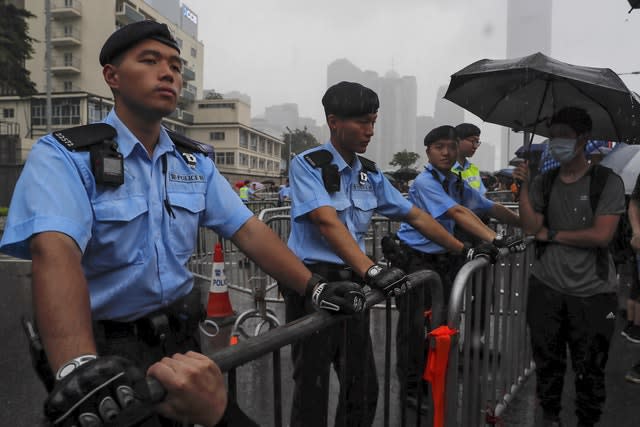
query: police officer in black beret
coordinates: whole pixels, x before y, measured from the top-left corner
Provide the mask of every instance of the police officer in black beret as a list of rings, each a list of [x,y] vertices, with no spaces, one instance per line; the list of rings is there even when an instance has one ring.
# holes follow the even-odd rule
[[[46,354],[44,366],[49,366],[56,380],[46,382],[51,392],[45,406],[45,415],[57,426],[133,425],[153,412],[137,398],[146,395],[145,376],[149,375],[162,382],[168,396],[156,409],[164,418],[157,420],[163,426],[175,425],[173,419],[210,427],[214,425],[255,425],[228,403],[219,369],[200,352],[198,326],[204,314],[198,289],[186,264],[194,248],[198,227],[207,227],[231,241],[268,273],[301,295],[314,296],[312,304],[341,313],[353,313],[363,308],[364,294],[351,282],[331,283],[311,273],[266,225],[251,214],[210,159],[210,147],[162,128],[161,121],[175,110],[183,81],[179,46],[166,25],[144,20],[124,27],[110,35],[99,55],[104,79],[114,94],[114,108],[102,122],[55,132],[40,139],[34,146],[16,187],[0,250],[19,257],[32,259],[34,312]]]

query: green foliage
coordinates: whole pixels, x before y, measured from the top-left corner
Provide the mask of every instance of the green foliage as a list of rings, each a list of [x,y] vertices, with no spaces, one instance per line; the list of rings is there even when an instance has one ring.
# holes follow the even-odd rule
[[[25,67],[26,60],[31,58],[34,51],[32,45],[34,39],[29,37],[27,19],[35,16],[24,9],[20,9],[4,1],[0,1],[0,35],[0,95],[16,95],[23,96],[35,93],[35,85],[30,78],[30,73]]]
[[[7,207],[0,207],[0,216],[7,216],[8,214],[9,208]]]
[[[407,168],[413,165],[419,160],[420,156],[418,153],[413,152],[409,152],[405,149],[404,151],[398,152],[393,155],[393,159],[388,163],[392,166],[398,166],[401,168]]]
[[[281,158],[286,161],[289,156],[289,142],[291,142],[291,153],[299,153],[306,150],[320,145],[316,138],[312,134],[308,132],[306,127],[303,129],[294,129],[290,132],[284,133],[282,137],[285,143],[283,148],[281,151]]]

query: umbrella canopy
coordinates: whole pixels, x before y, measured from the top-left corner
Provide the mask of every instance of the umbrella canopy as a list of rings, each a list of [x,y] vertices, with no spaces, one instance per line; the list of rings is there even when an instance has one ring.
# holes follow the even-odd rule
[[[640,8],[640,0],[628,0],[629,5],[630,3],[631,8],[629,11],[630,14],[633,9],[635,9]]]
[[[538,53],[521,58],[504,60],[480,60],[453,74],[447,91],[444,97],[489,122],[549,137],[548,120],[560,109],[570,106],[586,109],[593,122],[592,135],[594,139],[603,139],[632,142],[637,138],[640,143],[640,103],[615,72],[609,69],[571,65]]]
[[[401,168],[396,171],[392,172],[393,177],[397,180],[402,181],[409,181],[416,178],[416,177],[419,173],[420,172],[415,169],[407,167],[402,167],[404,168]]]
[[[636,180],[640,171],[640,146],[636,145],[629,145],[622,143],[616,145],[612,151],[600,162],[601,165],[609,167],[621,177],[624,183],[625,194],[631,194],[635,185]]]

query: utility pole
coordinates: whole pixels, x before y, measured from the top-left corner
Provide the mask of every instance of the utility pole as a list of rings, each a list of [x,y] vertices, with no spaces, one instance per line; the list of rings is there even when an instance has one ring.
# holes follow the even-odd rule
[[[51,134],[51,125],[52,105],[51,94],[52,90],[51,85],[51,68],[52,64],[51,55],[51,0],[45,0],[45,63],[46,85],[46,105],[45,109],[46,125],[46,132]]]

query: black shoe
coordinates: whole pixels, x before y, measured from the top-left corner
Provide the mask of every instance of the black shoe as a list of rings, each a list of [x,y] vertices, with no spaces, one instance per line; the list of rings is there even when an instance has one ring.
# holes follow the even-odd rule
[[[625,376],[625,380],[626,380],[633,383],[640,384],[640,363],[637,363],[627,372]]]
[[[636,344],[640,344],[640,326],[635,324],[629,324],[621,331],[621,335],[625,337],[628,341],[633,343]]]

